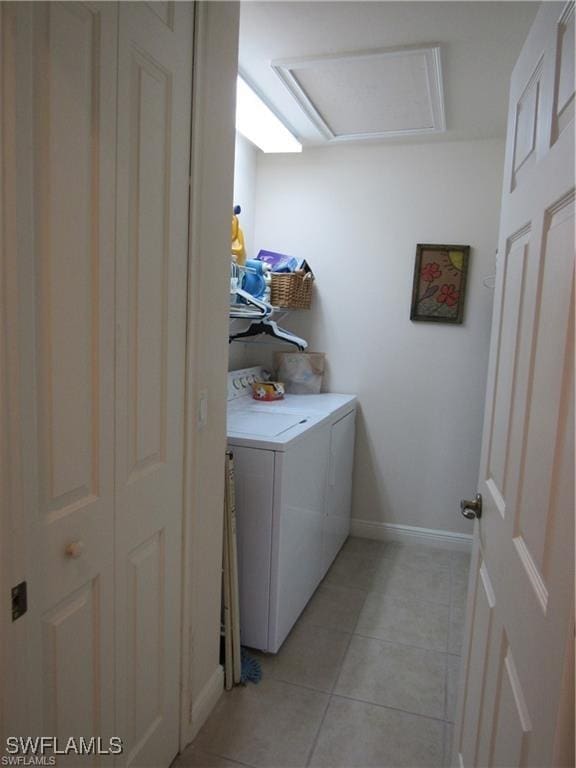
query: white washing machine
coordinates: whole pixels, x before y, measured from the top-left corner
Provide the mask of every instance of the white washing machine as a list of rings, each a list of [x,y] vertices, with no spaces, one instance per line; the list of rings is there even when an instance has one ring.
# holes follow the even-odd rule
[[[228,383],[228,444],[235,456],[236,502],[240,603],[241,641],[244,645],[273,653],[277,652],[349,534],[356,403],[356,396],[339,394],[289,395],[277,402],[260,402],[252,399],[251,382],[262,379],[262,369],[257,367],[230,372]]]

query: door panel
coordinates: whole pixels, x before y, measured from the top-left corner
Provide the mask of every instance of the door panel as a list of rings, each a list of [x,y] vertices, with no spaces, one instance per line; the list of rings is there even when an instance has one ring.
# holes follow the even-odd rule
[[[174,27],[174,3],[172,0],[165,2],[159,1],[146,3],[147,7],[172,31]]]
[[[526,283],[526,272],[529,264],[530,242],[530,231],[527,226],[509,240],[507,257],[502,292],[502,330],[498,345],[497,365],[499,374],[507,364],[512,368],[509,376],[498,376],[495,384],[494,401],[492,417],[494,425],[490,437],[488,464],[488,474],[493,494],[498,503],[499,512],[503,518],[506,514],[505,500],[508,496],[511,468],[508,462],[510,444],[507,438],[515,403],[518,396],[518,385],[522,385],[523,380],[518,377],[517,370],[521,357],[521,340],[515,330],[522,320],[521,311],[526,305],[525,293],[530,284]]]
[[[547,538],[554,515],[551,493],[555,478],[554,463],[557,454],[558,432],[564,371],[573,296],[574,244],[574,191],[546,212],[543,239],[537,330],[532,353],[534,361],[527,382],[531,395],[526,416],[526,449],[521,470],[524,478],[516,506],[517,511],[514,534],[514,541],[523,559],[529,578],[543,575]]]
[[[528,735],[532,729],[526,703],[510,647],[504,633],[501,644],[501,654],[498,672],[498,685],[495,703],[493,733],[493,746],[487,763],[492,766],[506,768],[522,764]]]
[[[511,186],[513,190],[525,177],[536,161],[536,142],[542,106],[541,100],[542,92],[542,57],[536,64],[521,95],[516,104],[514,140],[513,145],[513,170]]]
[[[37,128],[38,145],[37,168],[39,303],[38,321],[40,358],[38,411],[41,435],[40,455],[42,512],[54,519],[90,504],[98,493],[97,455],[100,443],[98,425],[99,380],[98,341],[98,273],[101,259],[93,233],[98,224],[98,207],[93,200],[93,190],[98,171],[97,139],[94,122],[98,107],[96,100],[101,51],[98,40],[99,16],[89,9],[75,5],[56,4],[38,10],[35,30],[38,113]],[[63,136],[73,137],[74,141],[62,141]]]
[[[129,443],[128,482],[137,481],[139,474],[166,460],[166,402],[167,304],[169,245],[170,136],[169,129],[173,107],[169,77],[156,62],[143,57],[138,50],[132,48],[130,66],[130,133],[131,137],[129,219],[130,247],[128,255],[130,279],[128,296],[128,417]]]
[[[36,242],[38,385],[36,401],[39,433],[40,514],[45,523],[55,523],[69,515],[82,514],[98,497],[98,452],[101,445],[98,424],[99,389],[101,374],[98,356],[99,329],[98,280],[102,254],[95,246],[93,230],[98,224],[99,210],[93,195],[98,169],[92,147],[97,141],[93,122],[97,109],[95,99],[100,50],[93,45],[98,16],[84,8],[56,4],[36,8],[34,36],[35,55],[37,162],[35,168],[37,220],[38,225]],[[75,172],[70,174],[69,159],[74,164]]]
[[[14,511],[24,536],[29,609],[18,621],[28,637],[24,649],[14,649],[14,656],[23,659],[22,690],[26,700],[16,711],[25,712],[26,733],[35,734],[110,736],[113,732],[113,455],[110,449],[113,443],[114,215],[114,156],[116,93],[116,8],[113,4],[34,3],[14,6],[16,22],[16,134],[14,151],[19,172],[16,193],[18,272],[17,360],[11,361],[20,374],[21,475],[25,508]]]
[[[555,141],[565,128],[573,123],[574,117],[575,75],[575,20],[574,3],[568,3],[557,24],[557,38],[558,60],[555,81],[554,117],[552,141]]]
[[[185,357],[190,130],[193,5],[188,3],[165,4],[121,3],[119,18],[117,261],[116,284],[117,317],[116,338],[116,627],[118,731],[125,737],[125,765],[168,765],[178,750],[180,655],[180,613],[183,467],[183,428]]]
[[[573,21],[573,4],[543,4],[512,75],[498,266],[479,489],[484,498],[484,510],[475,530],[475,562],[479,565],[474,589],[470,592],[465,637],[464,683],[460,698],[454,762],[463,766],[552,766],[555,730],[564,671],[565,645],[570,629],[574,581],[574,429],[574,156],[573,111],[571,131],[560,127],[559,114],[569,115],[568,103],[573,102],[573,83],[569,78],[567,33]]]
[[[100,580],[95,578],[70,594],[51,610],[44,614],[42,623],[43,645],[43,662],[44,720],[46,733],[57,735],[64,741],[71,735],[90,735],[100,733],[103,713],[101,707],[102,678],[101,661],[99,657],[100,641],[99,627],[101,616]]]
[[[164,660],[162,650],[164,627],[164,604],[163,583],[165,576],[165,552],[163,532],[157,532],[128,554],[128,573],[129,591],[126,621],[129,646],[132,650],[127,671],[131,700],[130,719],[125,737],[130,744],[135,744],[143,734],[148,734],[160,725],[163,713],[164,683]]]

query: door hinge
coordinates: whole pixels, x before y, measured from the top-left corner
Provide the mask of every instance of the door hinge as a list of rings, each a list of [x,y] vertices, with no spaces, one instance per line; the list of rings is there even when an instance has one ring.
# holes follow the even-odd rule
[[[11,588],[12,621],[15,621],[23,615],[27,610],[27,581],[23,581]]]

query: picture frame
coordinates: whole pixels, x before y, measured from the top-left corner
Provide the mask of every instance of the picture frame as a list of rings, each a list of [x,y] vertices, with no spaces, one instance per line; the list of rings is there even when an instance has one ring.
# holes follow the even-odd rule
[[[462,324],[463,320],[470,251],[470,245],[439,244],[417,244],[410,315],[411,321],[457,324]]]

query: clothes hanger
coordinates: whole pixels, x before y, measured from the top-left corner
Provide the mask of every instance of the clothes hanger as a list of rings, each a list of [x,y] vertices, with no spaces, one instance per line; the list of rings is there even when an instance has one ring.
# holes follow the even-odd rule
[[[270,318],[274,311],[273,307],[269,303],[257,298],[250,293],[239,287],[238,283],[240,270],[245,268],[233,263],[231,273],[231,295],[241,299],[239,303],[230,304],[229,317],[235,319],[252,320],[251,324],[246,330],[229,334],[229,344],[233,341],[254,336],[265,335],[270,336],[278,340],[295,345],[300,351],[304,351],[308,346],[307,341],[279,327],[277,323]]]
[[[281,341],[295,345],[300,351],[304,351],[308,346],[307,341],[279,327],[275,321],[266,318],[262,320],[253,320],[248,328],[241,332],[235,333],[229,336],[229,342],[240,340],[245,338],[263,335],[269,336]]]
[[[273,309],[270,304],[254,297],[253,295],[237,286],[231,293],[241,299],[243,303],[235,303],[230,305],[229,317],[233,318],[254,319],[260,319],[269,317],[272,313]]]

